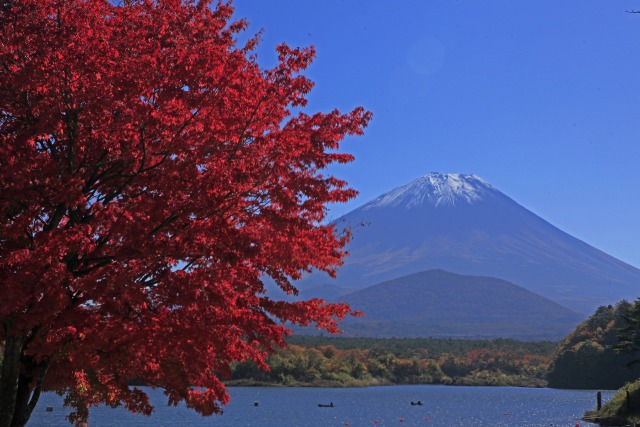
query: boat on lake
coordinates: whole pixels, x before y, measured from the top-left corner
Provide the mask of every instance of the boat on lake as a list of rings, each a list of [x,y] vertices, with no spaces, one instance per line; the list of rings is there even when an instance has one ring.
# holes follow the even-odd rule
[[[320,404],[319,402],[318,407],[334,407],[334,406],[333,402],[330,402],[330,404]]]

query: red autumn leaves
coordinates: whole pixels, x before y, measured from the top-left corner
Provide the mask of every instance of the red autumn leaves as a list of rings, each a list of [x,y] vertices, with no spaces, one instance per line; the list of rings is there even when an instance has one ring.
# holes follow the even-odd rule
[[[146,398],[126,385],[133,379],[164,387],[171,402],[182,401],[205,415],[218,411],[227,398],[219,377],[228,371],[230,361],[252,358],[261,363],[274,345],[281,345],[285,330],[278,321],[313,323],[335,332],[338,320],[351,313],[348,306],[315,300],[294,303],[275,301],[264,294],[264,280],[270,280],[292,293],[291,280],[314,268],[332,273],[341,262],[348,237],[324,223],[327,203],[347,201],[356,194],[345,182],[326,173],[327,165],[352,161],[351,155],[336,151],[346,135],[360,135],[371,115],[360,107],[349,113],[292,114],[295,107],[304,107],[312,83],[301,74],[315,55],[312,49],[278,48],[279,65],[264,71],[252,56],[253,39],[245,46],[236,46],[236,35],[246,27],[245,21],[231,23],[232,6],[171,0],[126,2],[118,7],[106,1],[19,0],[6,2],[0,8],[0,227],[0,335],[14,337],[22,358],[14,373],[23,387],[64,391],[76,411],[73,421],[84,422],[89,405],[122,403],[134,411],[150,412]]]

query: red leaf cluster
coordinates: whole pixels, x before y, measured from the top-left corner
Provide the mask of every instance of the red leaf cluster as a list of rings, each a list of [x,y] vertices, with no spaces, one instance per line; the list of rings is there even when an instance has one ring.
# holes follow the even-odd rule
[[[292,114],[304,105],[313,83],[300,74],[314,57],[313,49],[278,48],[279,64],[272,69],[261,69],[251,52],[258,38],[237,47],[237,35],[247,27],[245,21],[231,22],[231,4],[209,5],[206,1],[127,0],[116,6],[107,0],[13,0],[0,3],[0,323],[0,338],[17,337],[21,346],[20,380],[33,389],[46,365],[43,389],[67,392],[67,402],[76,408],[71,421],[85,423],[90,404],[124,405],[131,411],[149,413],[152,409],[143,393],[126,385],[134,379],[164,388],[171,404],[183,401],[203,414],[216,413],[228,398],[218,376],[228,373],[230,361],[252,359],[261,364],[274,345],[283,346],[281,321],[316,324],[333,332],[350,307],[317,300],[294,303],[275,301],[265,296],[264,279],[272,280],[289,293],[296,291],[291,282],[314,268],[334,274],[344,256],[349,234],[338,235],[333,226],[324,224],[327,203],[347,201],[357,193],[342,180],[322,172],[331,164],[351,162],[353,156],[336,151],[345,135],[360,135],[371,115],[360,107],[349,113]]]

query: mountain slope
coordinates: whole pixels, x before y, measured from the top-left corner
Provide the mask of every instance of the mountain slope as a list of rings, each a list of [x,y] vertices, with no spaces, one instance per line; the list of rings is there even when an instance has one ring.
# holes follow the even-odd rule
[[[468,175],[432,173],[382,195],[338,219],[338,226],[354,226],[354,237],[348,248],[350,252],[335,281],[318,274],[305,279],[303,285],[310,286],[326,283],[353,290],[362,289],[385,280],[430,269],[442,269],[456,273],[497,277],[510,281],[572,309],[584,313],[591,313],[600,305],[612,304],[622,299],[635,299],[640,293],[640,270],[608,255],[560,230],[520,205],[476,176]]]
[[[496,278],[458,275],[440,270],[431,270],[393,279],[344,296],[339,298],[365,313],[365,317],[345,320],[341,326],[347,336],[374,337],[438,337],[461,338],[511,338],[525,340],[558,340],[567,335],[584,316],[511,283]]]

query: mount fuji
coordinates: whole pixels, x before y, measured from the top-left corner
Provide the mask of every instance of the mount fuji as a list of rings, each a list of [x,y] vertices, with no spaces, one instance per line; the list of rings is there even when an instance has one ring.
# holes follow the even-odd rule
[[[324,284],[324,297],[346,294],[406,275],[437,269],[463,275],[488,276],[506,280],[577,312],[590,314],[600,305],[612,304],[622,299],[632,300],[640,295],[640,270],[617,259],[562,231],[525,208],[475,175],[431,173],[379,196],[336,220],[337,227],[352,227],[353,238],[348,247],[349,253],[335,280],[316,272],[300,281],[303,296],[315,295]]]

